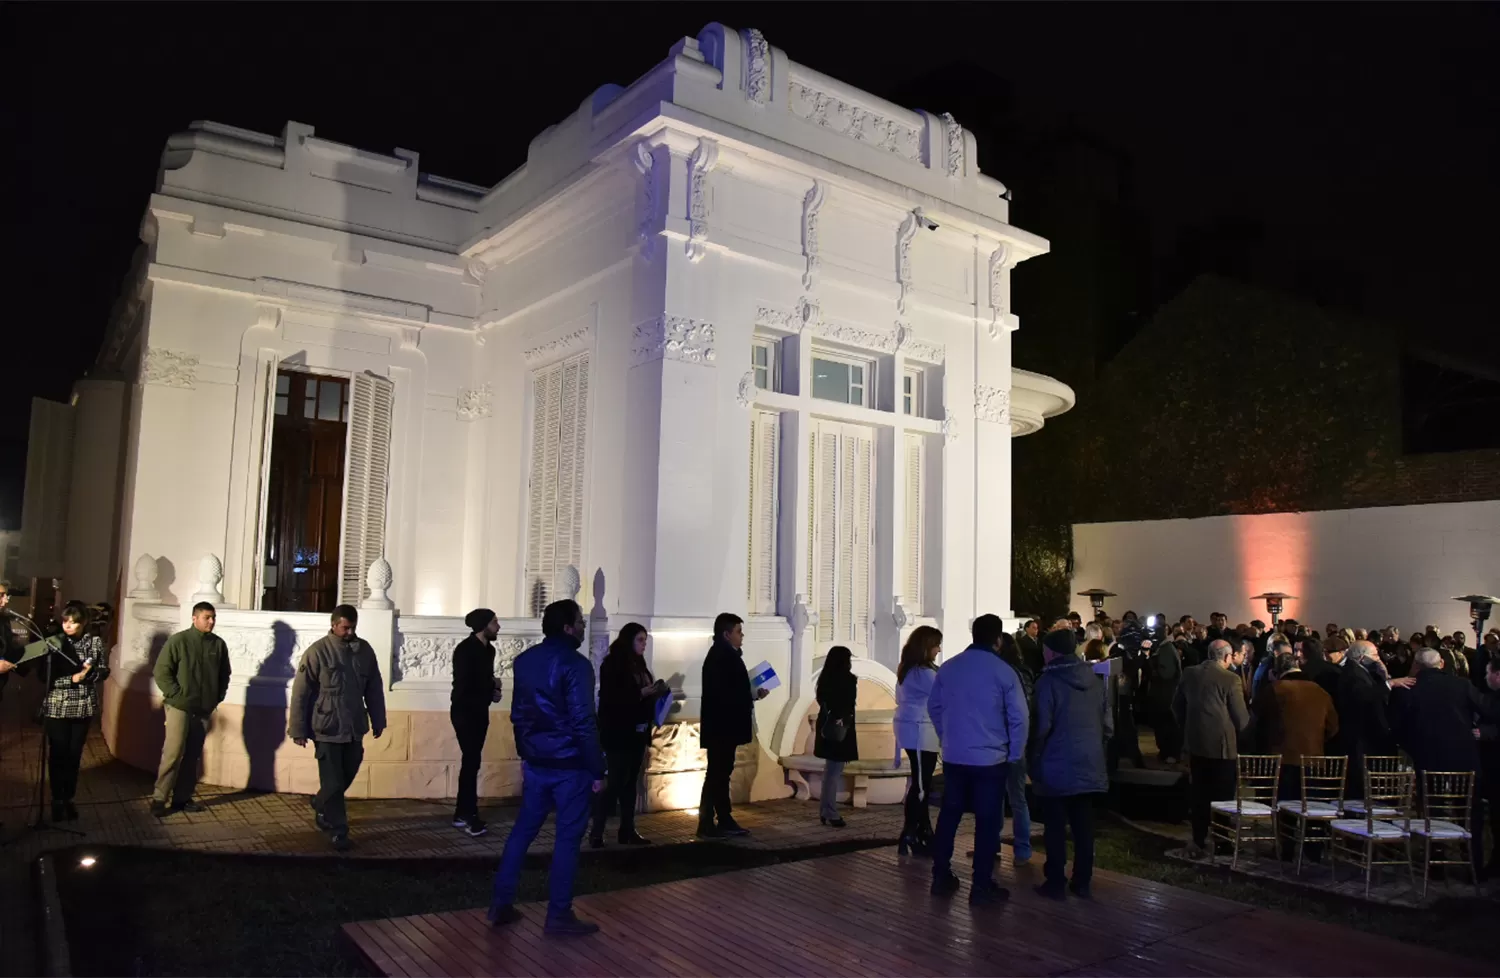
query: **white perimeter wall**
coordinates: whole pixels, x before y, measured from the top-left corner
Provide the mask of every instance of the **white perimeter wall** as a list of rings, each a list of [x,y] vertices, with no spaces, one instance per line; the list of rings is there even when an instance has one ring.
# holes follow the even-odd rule
[[[1284,614],[1320,629],[1330,621],[1349,627],[1396,626],[1405,632],[1434,623],[1444,634],[1470,627],[1466,605],[1450,600],[1454,595],[1500,591],[1500,501],[1477,502],[1179,520],[1084,524],[1074,525],[1075,574],[1071,592],[1098,586],[1119,593],[1105,606],[1112,614],[1164,612],[1173,617],[1189,613],[1204,622],[1212,611],[1224,611],[1233,624],[1258,618],[1269,621],[1263,602],[1250,600],[1252,595],[1279,590],[1299,597],[1287,602]],[[1086,599],[1074,598],[1074,608],[1087,613]]]

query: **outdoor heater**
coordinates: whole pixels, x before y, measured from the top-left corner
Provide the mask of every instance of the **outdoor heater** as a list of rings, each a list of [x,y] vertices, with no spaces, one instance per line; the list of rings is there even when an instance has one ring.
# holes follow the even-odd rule
[[[1106,598],[1118,596],[1114,593],[1100,588],[1094,588],[1079,592],[1077,596],[1084,596],[1089,598],[1096,620],[1104,610],[1104,602]]]
[[[1268,592],[1258,595],[1252,596],[1252,600],[1265,600],[1267,611],[1272,621],[1272,630],[1274,631],[1284,607],[1284,601],[1288,599],[1295,599],[1295,596],[1280,592]]]
[[[1474,594],[1453,598],[1459,601],[1468,602],[1472,625],[1476,640],[1476,648],[1482,648],[1482,632],[1484,623],[1489,617],[1493,605],[1500,604],[1500,597],[1489,595],[1480,595]]]

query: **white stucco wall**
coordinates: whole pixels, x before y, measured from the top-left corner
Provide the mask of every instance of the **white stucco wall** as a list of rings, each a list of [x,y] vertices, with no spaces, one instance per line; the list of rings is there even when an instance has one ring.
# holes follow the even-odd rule
[[[1450,598],[1469,593],[1494,593],[1500,582],[1500,501],[1473,502],[1199,519],[1074,525],[1074,592],[1098,586],[1119,594],[1105,605],[1112,614],[1164,612],[1173,617],[1190,613],[1203,622],[1212,611],[1223,611],[1233,623],[1269,619],[1263,602],[1249,600],[1254,595],[1276,590],[1298,596],[1287,602],[1283,614],[1320,629],[1330,621],[1349,627],[1396,626],[1405,633],[1432,623],[1445,633],[1471,628],[1466,605]],[[1087,599],[1074,598],[1074,608],[1088,615]]]

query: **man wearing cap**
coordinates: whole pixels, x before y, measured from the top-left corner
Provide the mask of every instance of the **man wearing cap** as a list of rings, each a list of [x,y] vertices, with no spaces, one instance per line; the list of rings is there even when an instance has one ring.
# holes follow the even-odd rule
[[[471,611],[464,619],[472,634],[457,645],[453,653],[452,672],[453,682],[450,717],[461,752],[456,804],[452,824],[472,837],[484,836],[489,829],[478,814],[477,776],[488,729],[490,705],[501,701],[501,683],[494,673],[495,652],[493,645],[501,626],[493,610],[481,608]]]

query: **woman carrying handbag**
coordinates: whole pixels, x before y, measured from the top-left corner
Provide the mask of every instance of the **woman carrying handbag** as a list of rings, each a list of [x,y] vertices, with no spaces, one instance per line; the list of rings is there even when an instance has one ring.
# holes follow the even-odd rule
[[[852,652],[847,647],[835,646],[829,650],[817,683],[816,696],[819,709],[814,750],[815,756],[825,760],[820,803],[820,820],[822,824],[837,828],[846,827],[846,822],[838,815],[836,803],[845,764],[858,759],[857,739],[855,731],[855,710],[857,694],[857,680],[852,671]]]

